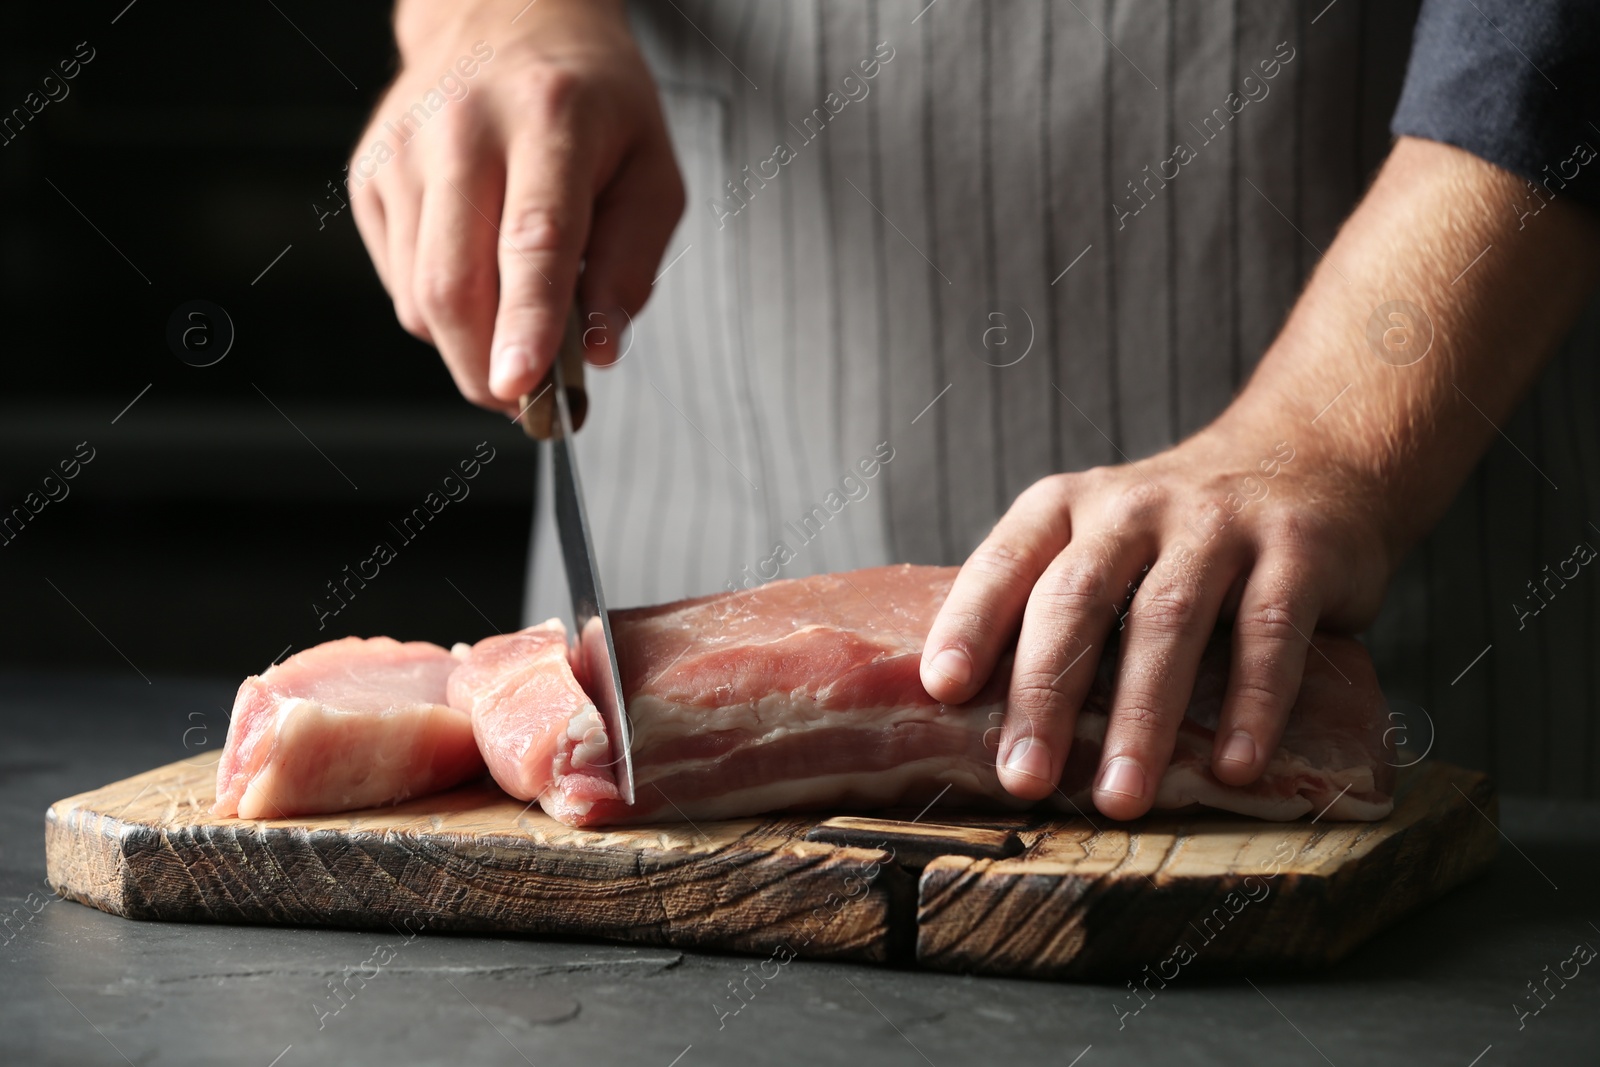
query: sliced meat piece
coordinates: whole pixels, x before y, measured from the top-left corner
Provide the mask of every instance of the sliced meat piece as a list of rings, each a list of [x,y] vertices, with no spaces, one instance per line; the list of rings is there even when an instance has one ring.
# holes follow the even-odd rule
[[[575,825],[742,816],[777,810],[826,807],[869,808],[930,802],[1024,806],[1000,787],[992,764],[1011,666],[1006,661],[976,699],[962,706],[940,706],[921,688],[920,650],[957,570],[904,565],[769,583],[759,588],[612,614],[624,690],[633,722],[637,801],[630,809],[585,778],[582,795],[567,796],[567,779],[556,779],[541,800],[547,813]],[[1225,636],[1209,648],[1175,758],[1160,787],[1157,806],[1177,809],[1197,804],[1269,819],[1290,819],[1327,808],[1333,819],[1379,819],[1392,808],[1392,776],[1383,739],[1384,703],[1365,650],[1349,639],[1318,635],[1284,742],[1263,779],[1248,788],[1225,786],[1210,773],[1210,752],[1228,664]],[[1094,690],[1077,720],[1076,739],[1055,802],[1088,810],[1088,790],[1104,734],[1114,655],[1106,655]]]
[[[447,682],[460,662],[448,651],[430,643],[348,637],[309,648],[244,681],[237,694],[226,744],[218,768],[215,814],[254,819],[336,812],[377,806],[444,789],[483,773],[469,716],[447,704]]]
[[[449,702],[469,713],[478,746],[495,780],[511,795],[524,800],[542,799],[550,814],[577,825],[595,802],[620,800],[610,769],[609,746],[600,713],[577,681],[563,623],[557,618],[519,632],[488,637],[472,647],[449,682]]]

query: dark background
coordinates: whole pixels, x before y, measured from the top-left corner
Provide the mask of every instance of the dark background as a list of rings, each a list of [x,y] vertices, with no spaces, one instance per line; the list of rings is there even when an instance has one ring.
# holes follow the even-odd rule
[[[530,510],[533,449],[510,424],[461,400],[434,350],[401,331],[346,209],[319,222],[316,207],[336,208],[348,153],[396,67],[386,2],[323,4],[294,0],[217,4],[114,0],[108,3],[12,6],[0,42],[0,117],[8,116],[85,41],[94,51],[59,102],[50,102],[0,149],[0,338],[0,517],[9,513],[85,440],[96,457],[0,551],[0,664],[72,666],[111,673],[210,672],[236,677],[260,671],[283,652],[347,633],[454,642],[517,626]],[[167,344],[167,324],[177,306],[198,298],[222,306],[237,332],[227,357],[207,368],[185,364]],[[408,545],[390,530],[485,440],[497,451],[463,502],[450,504]],[[312,601],[329,601],[324,584],[368,555],[381,538],[399,553],[321,632]]]

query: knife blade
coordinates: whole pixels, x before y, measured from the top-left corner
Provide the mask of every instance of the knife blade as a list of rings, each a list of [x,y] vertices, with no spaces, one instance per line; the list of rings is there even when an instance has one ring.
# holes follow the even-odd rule
[[[587,403],[582,381],[581,325],[574,312],[546,384],[535,399],[524,402],[523,426],[534,437],[547,437],[551,448],[556,528],[572,602],[579,646],[585,664],[591,697],[603,718],[611,744],[611,761],[620,795],[629,806],[635,802],[635,780],[631,753],[633,733],[620,680],[615,640],[605,602],[573,441],[575,422],[581,425]],[[538,410],[547,394],[553,394],[554,405],[537,428],[549,432],[537,433],[529,415]],[[582,406],[574,419],[574,401]]]

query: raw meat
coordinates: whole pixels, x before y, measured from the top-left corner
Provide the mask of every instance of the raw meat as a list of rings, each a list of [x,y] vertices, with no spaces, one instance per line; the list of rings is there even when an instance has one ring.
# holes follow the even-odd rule
[[[601,716],[575,676],[565,629],[559,618],[518,632],[488,637],[471,648],[449,682],[450,702],[469,713],[478,745],[494,779],[511,795],[524,800],[540,799],[548,813],[574,823],[596,802],[621,802],[610,768],[609,745]]]
[[[865,809],[927,803],[947,789],[940,802],[1023,807],[1000,787],[993,767],[1010,667],[1004,663],[981,694],[964,706],[940,706],[921,687],[918,662],[926,635],[957,570],[904,565],[799,579],[612,615],[624,690],[633,722],[637,801],[630,809],[595,781],[607,775],[554,776],[539,798],[548,814],[574,825],[734,817],[779,810],[823,807]],[[1247,788],[1225,786],[1209,772],[1211,748],[1227,667],[1225,638],[1209,647],[1173,762],[1159,789],[1157,807],[1182,808],[1196,804],[1281,821],[1323,811],[1331,819],[1377,819],[1392,809],[1392,769],[1384,757],[1384,703],[1366,652],[1353,640],[1318,634],[1285,740],[1262,779]],[[1105,655],[1096,685],[1077,719],[1076,737],[1055,802],[1062,808],[1089,810],[1088,793],[1104,734],[1113,655]],[[569,701],[538,726],[541,737],[571,737],[562,720],[579,723],[585,745],[600,746],[588,703]]]
[[[448,651],[430,643],[348,637],[309,648],[243,682],[236,697],[227,740],[218,767],[215,814],[255,819],[345,811],[395,802],[452,786],[483,773],[469,715],[447,704],[447,682],[461,662]]]

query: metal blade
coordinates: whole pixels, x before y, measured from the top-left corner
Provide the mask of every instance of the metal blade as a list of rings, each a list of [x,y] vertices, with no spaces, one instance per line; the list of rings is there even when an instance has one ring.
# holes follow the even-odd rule
[[[591,696],[600,711],[611,742],[611,764],[624,803],[635,803],[631,726],[620,681],[615,642],[604,598],[573,445],[572,415],[559,360],[555,361],[553,383],[560,429],[552,436],[555,516],[582,654],[587,668]],[[597,642],[592,632],[597,629],[602,640]]]

